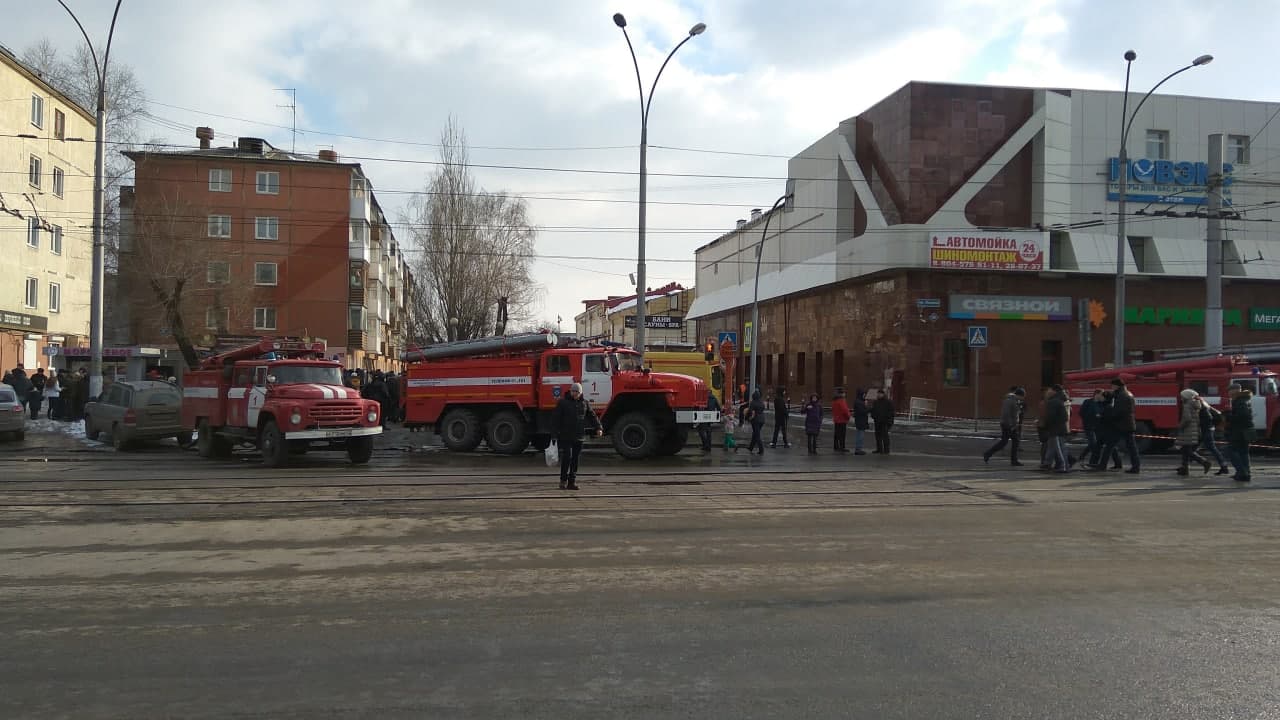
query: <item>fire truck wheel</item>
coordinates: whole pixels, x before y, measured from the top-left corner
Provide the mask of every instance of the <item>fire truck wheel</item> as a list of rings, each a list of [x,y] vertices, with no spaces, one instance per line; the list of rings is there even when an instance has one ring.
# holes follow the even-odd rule
[[[687,428],[673,427],[662,437],[657,450],[657,454],[668,456],[677,454],[684,448],[688,441],[689,432]]]
[[[289,454],[287,443],[284,439],[283,434],[274,420],[268,420],[261,430],[259,441],[259,447],[261,451],[264,464],[268,467],[280,467],[287,464]]]
[[[523,452],[528,443],[524,419],[517,413],[509,410],[499,412],[493,415],[488,423],[486,441],[491,450],[501,454],[515,455]]]
[[[347,454],[351,463],[356,464],[364,464],[368,462],[372,455],[374,445],[372,437],[361,437],[348,440],[347,445]]]
[[[481,441],[481,436],[479,420],[474,412],[464,409],[453,409],[446,414],[440,424],[440,432],[443,444],[450,450],[456,452],[469,452],[475,449]]]
[[[615,424],[611,431],[615,450],[624,457],[630,459],[639,459],[651,456],[658,452],[660,437],[650,416],[642,411],[635,411],[624,414]]]

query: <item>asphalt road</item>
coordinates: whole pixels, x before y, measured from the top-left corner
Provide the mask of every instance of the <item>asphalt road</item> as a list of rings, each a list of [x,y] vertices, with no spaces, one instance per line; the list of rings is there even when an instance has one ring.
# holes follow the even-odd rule
[[[376,718],[1280,718],[1280,466],[1262,459],[1248,488],[1211,475],[1178,478],[1171,457],[1147,458],[1144,475],[1076,473],[1059,476],[974,459],[984,441],[922,434],[900,437],[901,453],[885,457],[770,451],[761,459],[717,450],[644,463],[623,462],[606,450],[588,452],[579,493],[562,492],[534,452],[518,458],[383,449],[368,468],[352,468],[338,455],[311,453],[287,470],[267,472],[250,455],[209,463],[170,446],[122,455],[56,436],[30,436],[27,447],[0,446],[0,717]]]

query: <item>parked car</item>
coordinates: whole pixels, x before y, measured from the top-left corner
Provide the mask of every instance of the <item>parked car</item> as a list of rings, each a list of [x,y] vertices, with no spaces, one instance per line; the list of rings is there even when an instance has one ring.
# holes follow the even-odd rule
[[[141,380],[137,381],[117,381],[110,386],[99,400],[86,404],[84,411],[85,433],[90,440],[98,440],[103,433],[110,434],[112,445],[118,450],[124,450],[141,441],[174,438],[183,446],[191,444],[192,431],[181,426],[181,390],[169,382]]]
[[[27,416],[14,388],[6,384],[0,384],[0,440],[10,434],[15,439],[20,441],[24,439]]]

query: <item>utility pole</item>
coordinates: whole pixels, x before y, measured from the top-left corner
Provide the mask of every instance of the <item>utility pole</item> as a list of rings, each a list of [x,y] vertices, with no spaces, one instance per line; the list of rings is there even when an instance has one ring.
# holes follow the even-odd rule
[[[296,116],[296,88],[278,88],[277,90],[291,92],[291,102],[287,105],[278,105],[277,107],[290,109],[292,114],[292,121],[291,130],[292,136],[291,153],[296,153],[296,139],[297,135]]]
[[[1224,135],[1211,133],[1208,137],[1208,177],[1206,190],[1207,208],[1206,310],[1204,320],[1204,341],[1206,352],[1221,352],[1223,345],[1222,271],[1223,242],[1221,217],[1224,177],[1223,159],[1224,153]]]

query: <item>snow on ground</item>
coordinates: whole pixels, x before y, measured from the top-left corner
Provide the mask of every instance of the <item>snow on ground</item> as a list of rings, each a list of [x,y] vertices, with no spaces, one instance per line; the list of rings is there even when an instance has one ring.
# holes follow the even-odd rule
[[[85,432],[84,420],[76,421],[58,421],[43,418],[35,420],[27,420],[27,432],[36,432],[57,433],[88,442]]]

